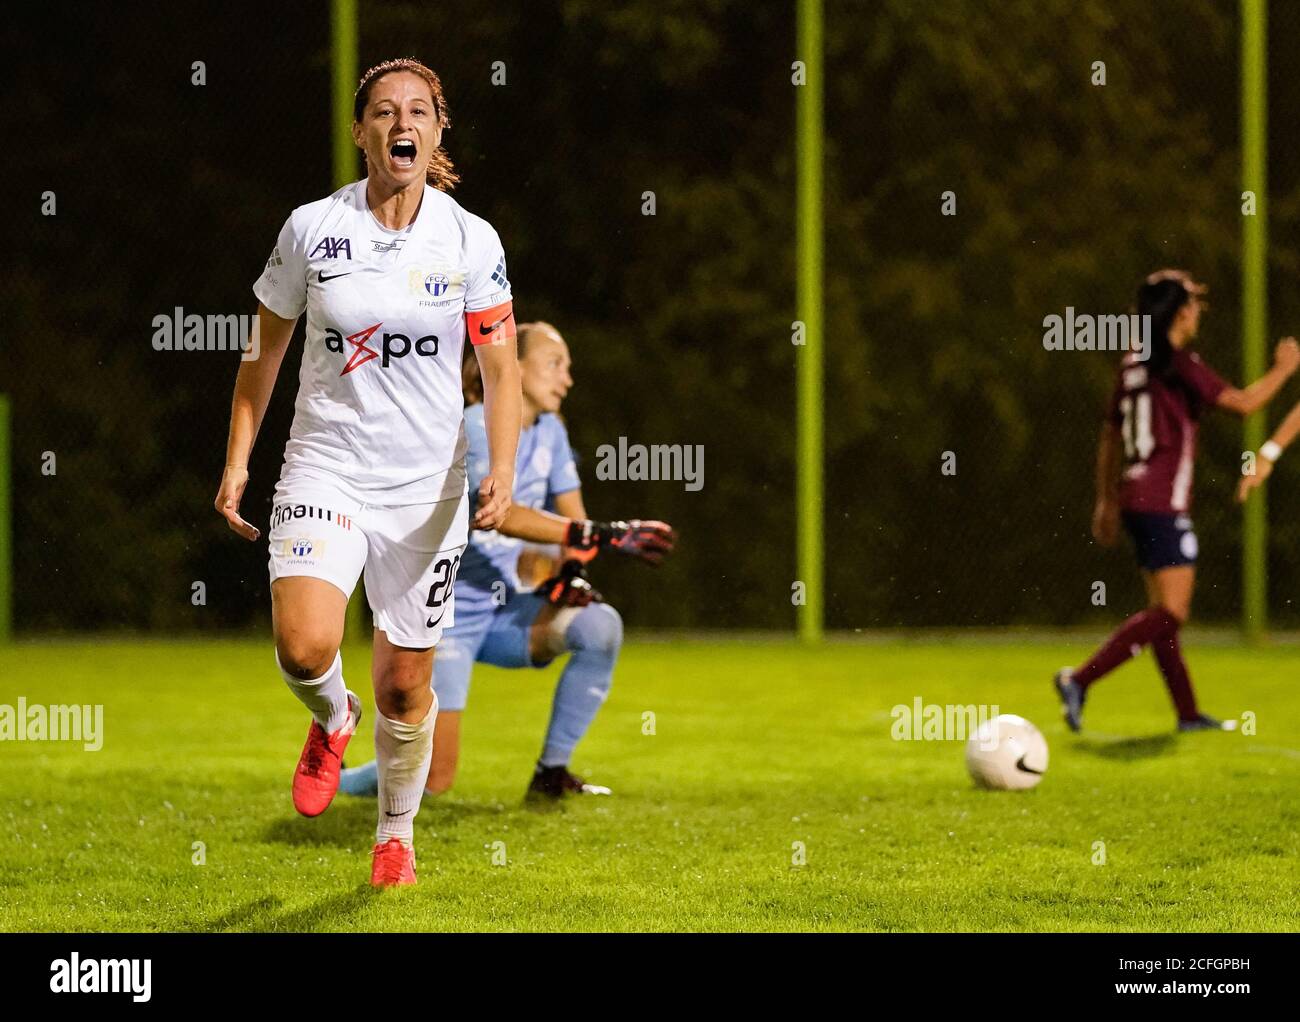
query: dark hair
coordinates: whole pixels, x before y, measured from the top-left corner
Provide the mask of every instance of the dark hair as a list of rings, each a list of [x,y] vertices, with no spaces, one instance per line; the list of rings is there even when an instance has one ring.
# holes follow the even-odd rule
[[[1149,275],[1137,291],[1137,315],[1150,317],[1152,348],[1147,365],[1152,374],[1162,375],[1169,367],[1174,351],[1169,335],[1169,331],[1179,311],[1193,295],[1204,291],[1185,270],[1162,270]]]
[[[373,84],[387,74],[399,72],[411,72],[422,78],[430,86],[438,127],[444,130],[451,126],[439,76],[416,58],[398,58],[380,63],[371,68],[362,76],[354,97],[354,121],[361,122]],[[450,191],[460,180],[445,149],[439,146],[432,155],[426,170],[426,179],[431,186],[445,192]]]
[[[462,366],[462,387],[466,406],[483,402],[483,391],[481,375],[477,358],[471,350],[471,346],[466,344]],[[558,334],[557,330],[549,323],[542,321],[519,324],[517,331],[517,358],[521,361],[525,356],[531,337],[534,333],[547,331]]]

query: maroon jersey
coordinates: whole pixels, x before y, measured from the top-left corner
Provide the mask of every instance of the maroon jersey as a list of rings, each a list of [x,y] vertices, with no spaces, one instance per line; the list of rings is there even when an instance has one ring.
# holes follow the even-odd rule
[[[1164,375],[1151,374],[1148,365],[1131,352],[1123,359],[1107,417],[1121,432],[1124,451],[1124,466],[1120,491],[1121,508],[1128,511],[1169,514],[1183,513],[1190,509],[1198,421],[1204,408],[1212,406],[1228,384],[1193,353],[1184,349],[1174,352]]]

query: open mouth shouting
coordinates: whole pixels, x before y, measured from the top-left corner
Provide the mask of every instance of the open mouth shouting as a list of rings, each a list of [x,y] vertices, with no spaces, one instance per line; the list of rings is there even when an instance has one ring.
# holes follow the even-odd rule
[[[414,166],[417,154],[417,148],[415,142],[407,139],[394,142],[390,148],[390,157],[395,167],[402,169],[407,169]]]

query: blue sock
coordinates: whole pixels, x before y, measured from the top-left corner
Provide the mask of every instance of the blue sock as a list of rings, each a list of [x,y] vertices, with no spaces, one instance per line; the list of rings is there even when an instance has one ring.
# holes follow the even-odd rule
[[[356,796],[378,797],[378,779],[377,764],[374,760],[359,767],[343,769],[340,773],[340,779],[339,790],[344,793]]]
[[[540,763],[543,767],[567,765],[575,747],[584,735],[609,692],[613,669],[622,643],[623,629],[621,617],[615,609],[603,603],[593,603],[582,609],[569,626],[565,634],[566,645],[571,654],[558,682]]]

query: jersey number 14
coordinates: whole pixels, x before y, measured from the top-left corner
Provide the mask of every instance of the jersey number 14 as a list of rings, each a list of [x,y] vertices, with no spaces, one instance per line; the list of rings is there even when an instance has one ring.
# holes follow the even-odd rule
[[[1152,400],[1149,392],[1141,391],[1134,395],[1124,397],[1120,402],[1119,406],[1122,416],[1121,430],[1127,460],[1145,462],[1155,449],[1155,439],[1152,429]]]

